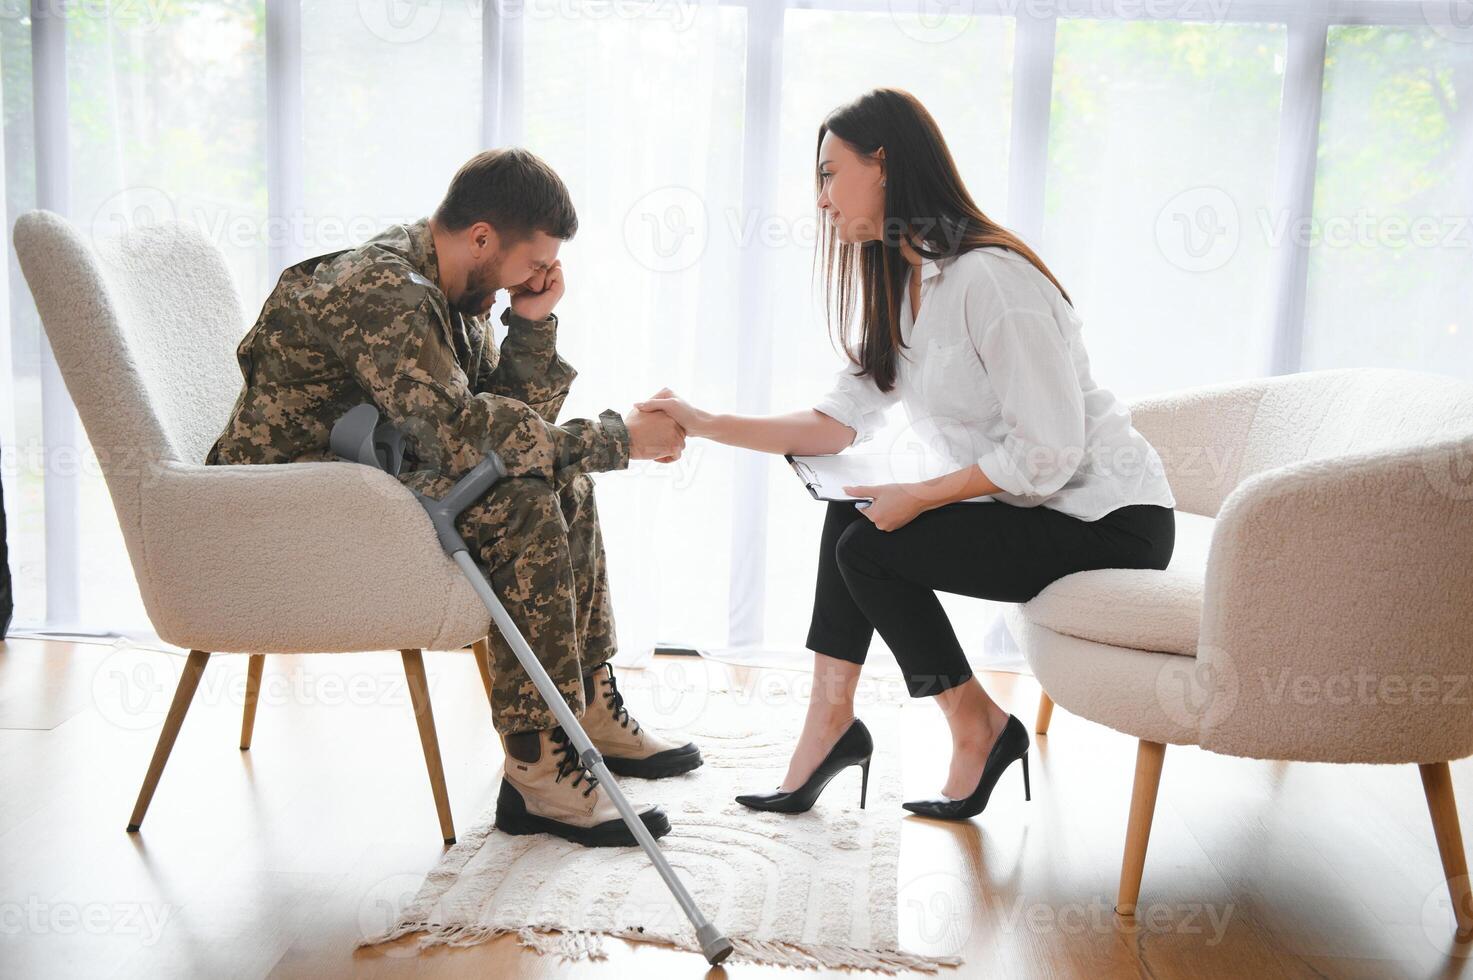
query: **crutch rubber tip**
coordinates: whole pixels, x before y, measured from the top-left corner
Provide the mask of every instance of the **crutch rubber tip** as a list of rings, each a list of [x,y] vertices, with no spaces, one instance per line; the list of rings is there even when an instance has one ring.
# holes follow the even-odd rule
[[[710,964],[715,965],[725,960],[733,950],[733,944],[712,924],[708,923],[698,929],[697,934],[704,955]]]

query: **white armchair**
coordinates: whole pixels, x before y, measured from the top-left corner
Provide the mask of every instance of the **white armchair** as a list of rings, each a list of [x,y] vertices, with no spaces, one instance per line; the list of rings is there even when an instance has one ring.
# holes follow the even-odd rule
[[[454,833],[420,651],[473,647],[489,697],[485,638],[491,624],[487,610],[451,559],[442,551],[428,516],[409,490],[385,472],[345,461],[252,466],[204,466],[202,460],[229,417],[242,384],[234,352],[247,326],[223,257],[198,230],[172,222],[91,241],[56,213],[33,211],[19,217],[13,232],[17,254],[65,381],[104,474],[148,616],[162,640],[191,650],[130,821],[130,832],[140,826],[210,654],[237,651],[250,654],[240,748],[249,749],[265,654],[401,650],[444,840],[454,842]]]
[[[1166,571],[1106,569],[1068,575],[1004,614],[1044,690],[1037,729],[1046,733],[1053,704],[1140,739],[1117,908],[1125,916],[1135,910],[1166,743],[1190,744],[1228,755],[1265,759],[1419,765],[1461,938],[1473,934],[1473,903],[1447,762],[1473,753],[1473,401],[1473,384],[1442,375],[1390,370],[1356,369],[1312,372],[1206,387],[1140,401],[1132,406],[1133,422],[1161,454],[1178,504],[1178,549]]]

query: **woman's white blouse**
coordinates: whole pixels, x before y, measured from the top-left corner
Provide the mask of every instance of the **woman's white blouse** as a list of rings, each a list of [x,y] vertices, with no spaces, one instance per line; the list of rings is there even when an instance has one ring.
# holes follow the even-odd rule
[[[1054,284],[1023,256],[997,245],[922,263],[920,321],[913,318],[907,289],[901,308],[901,335],[908,346],[898,353],[896,385],[882,394],[872,379],[859,377],[852,366],[837,371],[835,387],[814,407],[855,430],[854,446],[870,440],[883,425],[885,413],[897,400],[904,405],[910,424],[898,442],[923,445],[953,470],[976,464],[1002,491],[993,498],[1017,506],[1045,505],[1090,522],[1121,506],[1144,503],[1176,506],[1158,453],[1132,425],[1128,408],[1111,392],[1094,384],[1080,333],[1082,322]]]

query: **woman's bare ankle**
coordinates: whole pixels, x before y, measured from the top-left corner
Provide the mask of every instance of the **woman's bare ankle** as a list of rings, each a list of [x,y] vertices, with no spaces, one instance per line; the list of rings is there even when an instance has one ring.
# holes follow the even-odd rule
[[[790,792],[806,781],[827,753],[855,720],[853,700],[859,677],[860,665],[827,656],[815,651],[813,681],[803,727],[791,758],[787,776],[778,788],[782,791]]]
[[[791,757],[787,776],[779,786],[779,791],[790,792],[806,781],[828,752],[853,722],[852,710],[846,718],[842,713],[807,719]]]
[[[822,735],[843,731],[854,719],[853,702],[839,700],[830,702],[810,701],[805,718],[803,729],[804,734]]]
[[[986,706],[984,710],[949,718],[954,752],[989,751],[1000,736],[1007,722],[1008,714],[994,702]]]

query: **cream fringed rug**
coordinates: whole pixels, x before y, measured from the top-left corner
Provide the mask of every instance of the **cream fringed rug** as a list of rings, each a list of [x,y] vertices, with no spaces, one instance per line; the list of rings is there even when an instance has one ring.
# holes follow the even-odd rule
[[[801,702],[725,693],[696,693],[701,702],[681,727],[701,746],[706,765],[690,773],[661,780],[624,779],[619,782],[633,803],[658,802],[671,818],[672,831],[658,841],[704,912],[736,946],[729,963],[742,960],[802,967],[848,967],[893,972],[959,965],[962,959],[906,953],[898,948],[897,879],[900,835],[898,719],[904,689],[878,684],[856,710],[875,738],[866,810],[859,810],[860,770],[854,766],[835,777],[811,811],[797,816],[752,811],[734,802],[736,794],[776,788],[781,779],[804,714]],[[504,933],[515,934],[523,946],[573,959],[603,958],[603,935],[671,945],[699,953],[692,928],[640,848],[586,848],[545,835],[510,836],[494,830],[494,804],[444,857],[387,932],[363,940],[365,946],[421,932],[420,946],[477,944]],[[640,697],[629,698],[636,717],[653,717]]]

